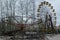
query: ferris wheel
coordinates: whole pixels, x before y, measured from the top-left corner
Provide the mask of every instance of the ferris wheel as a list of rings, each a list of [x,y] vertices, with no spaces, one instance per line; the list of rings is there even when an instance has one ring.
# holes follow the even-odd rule
[[[42,19],[43,23],[47,20],[48,21],[46,18],[50,19],[49,18],[50,15],[51,18],[50,23],[52,21],[53,26],[56,26],[56,15],[55,10],[52,5],[48,2],[44,1],[45,2],[41,2],[38,7],[37,11],[38,13],[37,14],[38,20],[41,19]],[[46,16],[47,16],[48,17],[46,17]],[[48,23],[47,22],[47,24],[48,24]]]

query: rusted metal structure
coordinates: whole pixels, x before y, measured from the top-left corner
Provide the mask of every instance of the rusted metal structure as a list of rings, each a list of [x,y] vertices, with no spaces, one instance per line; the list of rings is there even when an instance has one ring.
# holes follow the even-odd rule
[[[4,0],[6,1],[2,0],[1,0],[0,5],[1,3],[1,12],[0,10],[1,14],[1,29],[2,27],[1,31],[2,30],[5,32],[9,31],[13,31],[13,29],[16,30],[21,30],[19,29],[23,30],[25,28],[31,26],[29,25],[33,26],[34,25],[35,15],[35,1],[33,0],[16,0],[18,1],[14,0]],[[6,11],[5,12],[5,10],[6,10]]]

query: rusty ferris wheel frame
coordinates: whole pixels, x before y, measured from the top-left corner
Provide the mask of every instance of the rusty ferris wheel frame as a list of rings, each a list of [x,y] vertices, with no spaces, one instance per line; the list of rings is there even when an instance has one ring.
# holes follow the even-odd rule
[[[55,10],[52,5],[48,2],[44,1],[45,2],[41,2],[41,5],[40,3],[37,10],[37,14],[38,20],[39,20],[41,16],[40,15],[40,10],[43,5],[45,5],[51,9],[49,10],[52,10],[54,18],[53,22],[53,26],[56,26],[56,15]]]

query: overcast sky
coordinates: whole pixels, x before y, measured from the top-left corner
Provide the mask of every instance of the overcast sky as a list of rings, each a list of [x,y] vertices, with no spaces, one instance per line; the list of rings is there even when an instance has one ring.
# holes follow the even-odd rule
[[[50,4],[54,7],[57,17],[57,27],[60,23],[60,10],[59,12],[60,8],[60,3],[59,5],[60,1],[60,0],[44,0],[47,1],[50,3],[52,3]],[[45,1],[43,0],[36,0],[36,6],[37,8],[39,4],[41,1]]]

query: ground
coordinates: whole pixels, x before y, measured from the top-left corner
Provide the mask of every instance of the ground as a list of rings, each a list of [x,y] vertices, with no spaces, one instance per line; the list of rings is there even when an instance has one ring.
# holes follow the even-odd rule
[[[55,35],[47,36],[45,36],[49,39],[47,40],[60,40],[60,34]]]
[[[45,39],[46,40],[60,40],[60,34],[46,34]],[[0,36],[0,40],[8,40],[12,37],[7,36],[9,37],[4,36]],[[21,40],[23,39],[19,39],[17,40]],[[32,40],[36,40],[38,39],[34,39]],[[30,38],[30,40],[31,40],[31,39]],[[41,38],[41,40],[42,40],[42,39]]]

